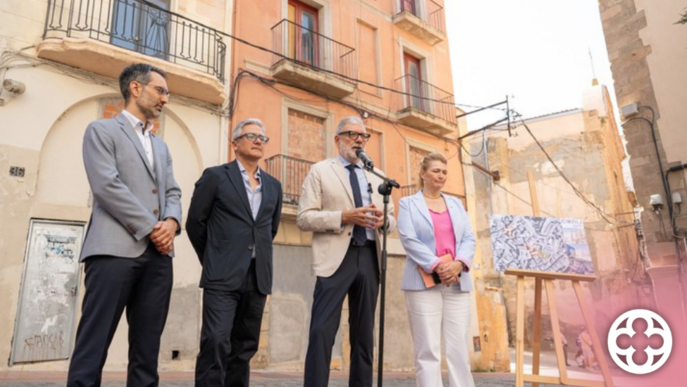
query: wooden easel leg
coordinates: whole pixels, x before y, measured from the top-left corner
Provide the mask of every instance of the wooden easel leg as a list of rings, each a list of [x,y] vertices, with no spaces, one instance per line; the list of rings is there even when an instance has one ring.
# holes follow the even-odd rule
[[[524,277],[518,275],[517,280],[516,323],[516,380],[515,387],[524,387],[524,331],[525,327],[524,320],[525,311],[524,294]]]
[[[542,279],[538,277],[535,280],[534,316],[533,317],[533,356],[532,375],[539,375],[540,363],[540,354],[541,332],[541,318],[542,312],[541,308],[542,300]],[[539,383],[533,382],[531,387],[539,387]]]
[[[579,281],[573,281],[573,286],[584,318],[588,328],[588,331],[592,339],[594,355],[596,357],[602,373],[606,387],[614,387],[608,366],[606,362],[606,359],[601,346],[602,345],[598,337],[592,317],[587,308]]]
[[[561,384],[568,384],[567,367],[566,369],[565,360],[564,349],[561,338],[561,334],[556,301],[553,286],[553,280],[544,280],[544,286],[545,286],[550,313],[551,323],[558,366]]]

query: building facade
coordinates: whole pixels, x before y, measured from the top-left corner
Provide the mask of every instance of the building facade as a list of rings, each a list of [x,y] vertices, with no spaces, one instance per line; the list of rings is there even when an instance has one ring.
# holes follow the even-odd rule
[[[302,182],[312,163],[337,155],[334,140],[337,122],[342,118],[353,114],[363,117],[368,131],[372,136],[365,149],[377,166],[404,186],[392,195],[395,204],[401,196],[416,193],[420,159],[426,154],[435,151],[448,155],[450,175],[445,191],[465,198],[462,169],[457,156],[458,127],[454,111],[450,62],[442,1],[292,0],[261,0],[236,3],[234,34],[269,50],[264,50],[237,42],[233,46],[232,82],[235,88],[232,123],[255,115],[264,121],[270,141],[264,167],[282,182],[285,194],[284,212],[275,248],[275,284],[264,319],[259,353],[253,364],[272,369],[302,369],[306,353],[315,277],[311,275],[310,234],[299,231],[294,221]],[[410,334],[400,282],[405,255],[396,234],[390,237],[387,281],[385,361],[386,369],[409,370],[414,367]],[[331,365],[335,369],[348,369],[348,314],[344,303],[344,311]],[[477,367],[479,351],[472,360]]]
[[[647,256],[651,266],[648,270],[653,280],[658,310],[670,310],[681,304],[684,312],[685,298],[685,231],[687,220],[681,206],[687,195],[684,164],[686,160],[683,147],[687,135],[683,129],[687,118],[687,112],[683,106],[687,96],[687,76],[679,64],[687,62],[687,43],[686,26],[677,23],[684,12],[685,2],[676,0],[657,2],[645,0],[601,0],[598,4],[615,84],[616,97],[625,121],[623,125],[631,172],[636,190],[638,204],[642,207],[641,224],[646,240]],[[681,292],[675,292],[675,283],[680,283]]]
[[[505,125],[472,137],[469,141],[476,196],[476,232],[484,257],[482,271],[487,284],[503,291],[508,322],[507,326],[511,343],[515,344],[516,304],[516,277],[496,272],[493,259],[489,215],[515,215],[581,219],[597,280],[582,284],[587,304],[593,306],[594,321],[600,337],[605,337],[610,323],[621,313],[633,307],[652,304],[644,263],[640,258],[633,208],[625,189],[621,164],[625,156],[609,96],[604,86],[596,85],[587,90],[583,98],[584,107],[523,120],[533,135],[528,133],[521,120],[514,121],[510,129]],[[554,281],[559,322],[572,352],[576,347],[572,345],[585,324],[575,293],[569,281]],[[529,279],[525,284],[526,327],[525,341],[527,345],[532,343],[532,326],[534,310],[534,280]],[[552,337],[548,300],[543,298],[542,340]],[[499,333],[507,327],[492,327]],[[574,192],[573,185],[588,202]],[[491,175],[481,170],[492,171]],[[480,171],[473,165],[479,164]],[[542,348],[548,348],[543,341]]]
[[[90,121],[117,115],[123,107],[116,77],[125,66],[134,62],[147,62],[168,71],[171,98],[155,130],[167,143],[174,158],[175,176],[183,191],[182,201],[184,214],[188,207],[194,183],[205,168],[226,161],[228,120],[221,110],[229,91],[226,72],[231,62],[226,38],[220,32],[231,32],[233,0],[195,1],[156,0],[151,5],[134,0],[33,1],[11,1],[0,4],[0,74],[5,84],[21,85],[23,93],[4,91],[0,95],[0,166],[4,172],[0,178],[0,221],[2,257],[0,284],[4,294],[0,306],[5,312],[0,319],[0,357],[10,360],[0,365],[0,369],[47,370],[66,370],[73,343],[83,293],[81,269],[77,261],[80,247],[90,214],[92,201],[81,155],[82,135]],[[161,367],[165,369],[192,369],[198,347],[200,315],[199,265],[184,230],[175,242],[174,281],[171,308],[161,350]],[[108,357],[107,370],[126,369],[127,351],[126,322],[123,318]]]
[[[480,335],[477,339],[473,336],[473,340],[480,344],[479,360],[472,365],[475,370],[487,372],[510,372],[510,359],[508,319],[506,300],[503,285],[502,275],[493,269],[488,225],[484,228],[485,215],[492,209],[485,205],[490,202],[483,199],[487,193],[484,185],[488,180],[481,181],[480,179],[491,179],[490,175],[483,175],[481,170],[477,170],[474,166],[480,159],[481,154],[466,151],[462,149],[460,154],[461,162],[464,166],[466,200],[470,219],[476,239],[476,249],[472,267],[472,272],[474,284],[474,302],[478,318],[476,322],[477,326],[472,329]],[[470,136],[467,131],[466,112],[456,107],[456,114],[459,119],[459,128],[464,148],[470,148]]]
[[[394,192],[393,200],[416,192],[420,158],[434,150],[448,156],[450,175],[445,192],[466,199],[457,140],[458,132],[442,0],[256,0],[154,0],[41,0],[32,2],[12,1],[0,4],[0,75],[7,86],[0,97],[0,202],[0,247],[3,252],[0,280],[5,295],[0,304],[6,312],[0,319],[0,357],[11,359],[0,370],[66,370],[78,320],[82,291],[81,269],[76,260],[90,214],[91,198],[81,158],[82,135],[89,121],[116,115],[122,108],[116,77],[123,67],[134,62],[147,62],[167,70],[172,96],[155,131],[170,147],[182,194],[183,212],[187,211],[194,184],[205,168],[232,160],[228,135],[231,128],[242,119],[256,117],[264,121],[270,141],[262,167],[283,182],[284,204],[281,228],[276,238],[274,293],[269,297],[258,354],[253,361],[255,368],[300,370],[303,366],[315,278],[310,271],[310,234],[299,231],[294,221],[302,182],[312,163],[336,155],[334,140],[336,122],[348,115],[362,116],[372,137],[366,151],[376,164],[404,187]],[[197,288],[201,269],[183,229],[176,241],[175,275],[171,306],[160,355],[161,370],[192,370],[198,349],[201,291]],[[412,347],[400,282],[405,254],[396,235],[390,235],[387,281],[385,363],[388,370],[412,370]],[[479,313],[473,307],[473,368],[489,369],[488,340],[480,341]],[[111,347],[106,370],[125,370],[127,345],[124,319]],[[348,343],[347,314],[345,310],[331,366],[346,370]]]

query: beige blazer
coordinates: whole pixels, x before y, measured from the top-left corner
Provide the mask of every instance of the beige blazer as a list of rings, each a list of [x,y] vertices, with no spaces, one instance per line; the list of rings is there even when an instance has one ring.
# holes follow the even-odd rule
[[[349,174],[337,156],[314,164],[304,181],[299,202],[297,225],[302,231],[313,231],[313,240],[312,244],[313,258],[312,270],[315,275],[322,277],[328,277],[334,274],[339,267],[348,249],[352,237],[353,225],[347,224],[341,227],[342,211],[355,208],[354,200],[350,184]],[[377,192],[377,187],[382,183],[382,179],[364,170],[367,180],[373,188],[372,201],[379,209],[383,210],[383,196]],[[388,206],[389,232],[393,232],[396,227],[393,202],[391,199]],[[381,259],[381,230],[376,230],[375,235],[378,261]],[[382,171],[376,170],[380,175]]]

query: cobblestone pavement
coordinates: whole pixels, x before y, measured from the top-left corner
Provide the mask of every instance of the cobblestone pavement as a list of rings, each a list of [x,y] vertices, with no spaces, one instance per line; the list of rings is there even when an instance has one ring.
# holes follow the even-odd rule
[[[26,371],[0,371],[0,387],[65,387],[66,372]],[[299,387],[303,386],[302,371],[256,371],[251,373],[251,387]],[[473,373],[476,387],[509,387],[515,385],[515,377],[513,373],[505,373]],[[173,371],[162,371],[160,387],[193,387],[193,372]],[[382,387],[415,387],[414,373],[409,372],[386,372]],[[557,376],[558,372],[557,362],[554,354],[549,352],[542,352],[540,375]],[[102,387],[125,387],[126,372],[106,372],[103,376]],[[601,376],[599,371],[589,372],[575,366],[568,366],[568,376],[572,378],[601,380]],[[330,377],[329,387],[348,387],[348,373],[332,370]],[[615,387],[634,385],[623,375],[612,369]],[[532,354],[525,351],[525,374],[531,374]],[[515,367],[515,352],[511,348],[511,370]],[[444,386],[448,387],[448,376],[444,373]],[[376,386],[377,374],[375,374],[373,386]],[[553,387],[550,385],[540,384],[541,387]],[[527,382],[525,386],[531,386]]]
[[[15,373],[0,374],[0,386],[5,387],[64,387],[65,375],[60,373],[27,373],[13,372]],[[280,373],[258,372],[252,374],[251,387],[302,387],[302,376],[296,373]],[[505,387],[514,385],[514,375],[505,373],[493,374],[478,374],[474,374],[476,387]],[[192,373],[171,373],[169,374],[161,374],[162,381],[160,387],[193,387]],[[383,386],[394,387],[415,387],[415,381],[413,375],[408,373],[394,373],[386,377],[383,382]],[[121,374],[116,375],[106,375],[104,379],[117,379],[104,381],[102,387],[126,387]],[[332,376],[329,387],[348,387],[347,377],[343,374]],[[448,386],[448,379],[444,375],[444,386]],[[376,374],[374,383],[376,387]],[[540,385],[544,387],[548,385]]]

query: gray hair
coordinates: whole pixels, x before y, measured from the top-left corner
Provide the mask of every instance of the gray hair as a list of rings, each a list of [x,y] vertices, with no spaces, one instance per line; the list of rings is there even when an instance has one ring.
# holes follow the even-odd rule
[[[254,118],[249,118],[238,123],[232,131],[231,141],[234,141],[240,136],[242,131],[245,126],[250,125],[254,125],[258,126],[261,130],[262,134],[265,135],[266,131],[263,124],[260,119]]]
[[[341,119],[337,127],[336,135],[340,134],[345,126],[351,124],[359,125],[365,128],[365,125],[361,118],[357,116],[349,116]]]

